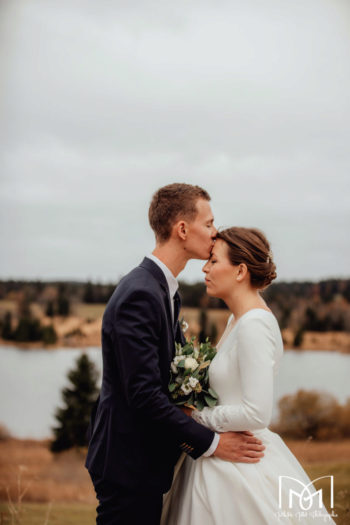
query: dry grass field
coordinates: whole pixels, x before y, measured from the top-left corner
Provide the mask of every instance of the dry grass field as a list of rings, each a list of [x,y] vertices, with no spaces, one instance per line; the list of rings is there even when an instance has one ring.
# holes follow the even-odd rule
[[[0,442],[0,525],[93,525],[95,521],[96,498],[90,478],[84,466],[85,450],[73,450],[62,453],[56,456],[49,451],[47,441],[41,441],[9,439]]]
[[[25,490],[24,500],[28,502],[70,502],[95,503],[95,494],[87,470],[83,467],[86,450],[72,450],[55,455],[48,450],[48,441],[41,441],[9,439],[0,442],[0,500],[7,500],[9,495],[15,501],[18,497],[18,487],[20,483],[21,491]]]
[[[0,442],[0,525],[9,525],[15,523],[22,525],[93,525],[95,521],[96,498],[89,476],[83,465],[86,451],[84,449],[68,451],[57,455],[52,454],[48,449],[48,441],[43,441],[8,439]],[[350,506],[350,440],[323,443],[306,441],[289,441],[285,442],[301,462],[312,479],[325,475],[335,475],[335,500],[345,508]],[[335,521],[340,525],[347,523],[344,517],[346,510],[340,510],[343,516]],[[17,512],[18,520],[12,518]],[[325,503],[329,504],[326,496]]]
[[[285,442],[293,453],[303,465],[307,465],[318,464],[324,462],[334,462],[347,463],[350,465],[350,439],[345,439],[341,441],[318,442],[309,440],[302,441],[296,440],[284,440]]]

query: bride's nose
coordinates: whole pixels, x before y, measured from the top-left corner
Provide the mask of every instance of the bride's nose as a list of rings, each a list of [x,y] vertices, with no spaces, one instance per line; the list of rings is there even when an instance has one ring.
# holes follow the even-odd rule
[[[206,262],[202,269],[202,270],[204,273],[208,273],[209,269],[208,268],[208,262]]]

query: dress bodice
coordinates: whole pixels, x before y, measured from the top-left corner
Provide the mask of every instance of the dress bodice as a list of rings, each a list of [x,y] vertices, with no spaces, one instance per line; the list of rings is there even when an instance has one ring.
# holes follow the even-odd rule
[[[197,421],[217,431],[254,430],[265,428],[269,423],[271,418],[273,401],[273,377],[276,371],[283,352],[283,343],[277,320],[271,312],[260,308],[255,308],[247,312],[236,321],[230,316],[226,329],[217,347],[218,351],[210,366],[209,372],[210,384],[217,393],[219,397],[217,406],[212,408],[204,408],[201,412],[195,411],[193,415]]]

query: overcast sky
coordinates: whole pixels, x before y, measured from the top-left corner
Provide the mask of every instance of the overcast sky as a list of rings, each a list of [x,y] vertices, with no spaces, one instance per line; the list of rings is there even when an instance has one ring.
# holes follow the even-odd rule
[[[152,193],[159,187],[174,181],[203,185],[210,193],[217,226],[243,225],[261,227],[271,241],[280,280],[349,276],[350,246],[350,3],[346,0],[265,0],[91,1],[3,0],[1,4],[0,52],[2,60],[0,210],[0,278],[70,278],[115,281],[135,265],[153,248],[153,236],[146,217]],[[190,281],[201,279],[201,262],[191,262],[181,276]]]

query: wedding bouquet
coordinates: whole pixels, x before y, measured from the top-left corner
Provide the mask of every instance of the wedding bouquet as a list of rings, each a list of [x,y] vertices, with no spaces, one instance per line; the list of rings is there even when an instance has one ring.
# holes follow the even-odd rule
[[[184,405],[193,409],[201,410],[206,406],[212,407],[216,405],[218,398],[217,393],[209,386],[209,366],[217,351],[211,344],[208,338],[196,348],[193,341],[197,338],[193,337],[183,346],[179,343],[175,343],[175,356],[171,364],[171,375],[169,385],[169,391],[176,405]]]

